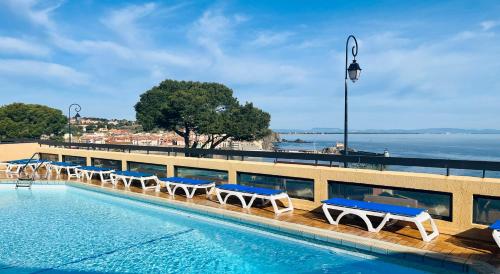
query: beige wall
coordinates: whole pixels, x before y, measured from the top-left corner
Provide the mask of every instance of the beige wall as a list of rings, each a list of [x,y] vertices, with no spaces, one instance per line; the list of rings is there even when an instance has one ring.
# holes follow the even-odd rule
[[[317,209],[321,204],[321,200],[328,198],[328,181],[336,181],[424,190],[428,190],[451,193],[453,198],[452,203],[452,222],[437,220],[440,231],[447,234],[458,234],[468,237],[492,238],[485,225],[472,224],[472,200],[474,194],[500,197],[500,179],[467,177],[463,176],[450,176],[416,173],[337,168],[331,167],[318,167],[306,165],[301,165],[229,160],[194,158],[147,154],[84,150],[43,147],[32,146],[24,144],[14,151],[21,151],[24,147],[31,152],[22,155],[29,155],[34,148],[40,152],[62,155],[69,155],[86,157],[88,165],[91,157],[113,159],[122,161],[122,167],[126,169],[126,162],[131,161],[167,165],[168,176],[173,176],[174,166],[181,166],[222,170],[228,171],[230,182],[236,182],[236,172],[244,172],[314,179],[314,194],[315,198],[313,202],[299,199],[292,199],[296,208],[308,210]]]
[[[24,143],[20,144],[0,144],[0,162],[29,158],[35,153],[40,146],[39,144],[35,143]]]

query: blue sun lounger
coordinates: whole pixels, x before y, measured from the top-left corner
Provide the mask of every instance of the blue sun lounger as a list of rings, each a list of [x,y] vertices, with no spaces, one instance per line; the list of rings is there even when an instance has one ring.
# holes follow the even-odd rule
[[[2,165],[6,166],[5,170],[3,170],[4,172],[9,173],[17,174],[21,172],[23,167],[28,167],[32,169],[30,170],[35,170],[36,168],[44,163],[44,161],[36,159],[21,159],[17,160],[14,160],[1,163]]]
[[[271,202],[274,210],[275,214],[280,214],[289,211],[293,211],[293,206],[291,200],[286,192],[279,190],[255,187],[233,184],[224,184],[222,185],[216,186],[215,190],[218,199],[221,204],[225,204],[230,196],[234,196],[238,198],[242,204],[243,208],[250,208],[256,199],[259,198],[265,201]],[[282,199],[287,199],[288,204],[285,208],[279,209],[275,201]],[[250,197],[250,201],[246,204],[245,197]],[[225,199],[222,198],[221,194],[226,194]]]
[[[322,207],[326,217],[331,224],[337,225],[342,217],[349,214],[353,214],[358,216],[367,224],[368,231],[373,232],[379,232],[389,220],[398,220],[412,222],[416,225],[424,241],[427,243],[439,235],[438,229],[429,213],[424,209],[400,206],[354,200],[339,198],[334,198],[322,201],[323,205]],[[373,226],[368,216],[374,216],[383,218],[380,224],[375,229]],[[424,221],[429,221],[432,228],[432,233],[428,235],[423,225]],[[341,212],[335,220],[331,217],[330,209],[337,210]]]
[[[122,180],[125,186],[125,187],[129,188],[133,180],[137,180],[140,181],[143,190],[150,189],[154,188],[156,192],[160,192],[160,183],[157,176],[152,174],[145,173],[132,171],[116,171],[110,175],[112,180],[113,185],[116,186],[119,181]],[[156,185],[150,186],[146,186],[146,181],[154,181]]]
[[[492,235],[499,248],[500,248],[500,220],[497,220],[496,222],[492,224],[489,228],[493,230]]]
[[[76,169],[81,166],[80,165],[69,162],[51,162],[51,163],[47,165],[47,173],[51,174],[51,172],[53,168],[56,172],[57,176],[59,176],[63,170],[67,170],[66,171],[68,178],[72,178],[73,177],[78,178],[79,176],[76,171]]]
[[[165,183],[167,190],[170,195],[174,196],[176,189],[181,188],[185,193],[187,198],[192,198],[194,195],[197,189],[205,189],[208,198],[209,193],[214,186],[215,188],[215,183],[211,181],[188,178],[176,177],[169,177],[167,178],[160,178],[159,180]]]
[[[112,183],[111,175],[114,171],[114,169],[101,167],[91,166],[81,166],[76,169],[77,175],[78,173],[78,178],[82,178],[87,180],[91,180],[94,175],[98,174],[102,183]],[[109,179],[104,179],[105,175],[109,175]]]

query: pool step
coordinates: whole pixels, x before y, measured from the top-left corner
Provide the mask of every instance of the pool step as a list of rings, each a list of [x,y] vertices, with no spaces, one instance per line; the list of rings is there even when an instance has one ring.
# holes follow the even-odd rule
[[[21,177],[17,179],[15,188],[18,189],[16,188],[22,187],[26,187],[31,188],[32,185],[34,180],[32,178],[26,177]]]

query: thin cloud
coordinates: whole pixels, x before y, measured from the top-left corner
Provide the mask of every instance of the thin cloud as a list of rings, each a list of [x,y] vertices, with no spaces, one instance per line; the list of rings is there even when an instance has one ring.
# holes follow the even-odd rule
[[[250,44],[255,46],[262,47],[279,45],[284,43],[294,34],[291,32],[286,31],[284,32],[263,32],[259,33],[257,37]]]
[[[79,72],[72,68],[61,64],[31,60],[7,59],[0,59],[0,71],[2,75],[19,76],[30,79],[40,79],[55,83],[60,82],[72,85],[83,85],[87,83],[89,78],[86,74]]]
[[[500,25],[500,21],[488,20],[489,21],[484,21],[480,23],[480,27],[481,26],[483,31],[489,31],[491,29],[496,27]]]
[[[126,41],[130,43],[137,43],[135,42],[140,41],[145,38],[141,36],[144,31],[137,25],[137,20],[146,17],[154,12],[158,5],[154,3],[147,3],[142,5],[131,5],[124,8],[112,11],[109,16],[101,20],[102,23],[117,34]]]
[[[41,57],[49,55],[50,51],[47,47],[39,45],[35,42],[11,37],[0,36],[0,52],[4,53],[13,54],[27,55],[32,56],[41,56]]]
[[[50,17],[52,12],[58,9],[65,2],[61,1],[50,1],[24,0],[5,0],[4,3],[9,8],[15,13],[25,18],[34,24],[44,27],[48,29],[54,29],[55,25]]]

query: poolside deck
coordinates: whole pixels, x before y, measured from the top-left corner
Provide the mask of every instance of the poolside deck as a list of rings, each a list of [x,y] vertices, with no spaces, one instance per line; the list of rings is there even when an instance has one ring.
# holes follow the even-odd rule
[[[205,195],[198,195],[191,199],[187,199],[182,195],[177,195],[173,198],[169,195],[164,188],[158,193],[151,190],[144,191],[134,185],[129,189],[125,189],[121,183],[115,189],[137,193],[141,193],[145,195],[159,197],[168,200],[174,200],[204,206],[215,208],[222,208],[226,210],[248,214],[318,228],[382,241],[423,250],[437,252],[441,254],[445,257],[452,257],[459,258],[465,262],[469,260],[477,260],[486,262],[500,269],[500,250],[493,241],[489,242],[468,239],[455,236],[441,234],[438,238],[429,243],[423,242],[417,230],[409,227],[399,226],[392,226],[383,230],[379,233],[373,233],[367,232],[362,223],[356,223],[356,218],[347,222],[350,224],[341,224],[337,226],[330,225],[324,216],[320,211],[314,212],[300,210],[296,210],[292,213],[285,213],[279,216],[275,216],[271,206],[267,207],[255,208],[248,210],[242,209],[236,201],[233,205],[220,205],[217,201],[215,195],[207,199]],[[83,182],[91,185],[113,188],[112,184],[102,184],[97,179],[90,182]],[[63,175],[59,178],[52,176],[51,181],[58,180],[68,181]],[[0,173],[0,179],[8,179],[4,173]]]

